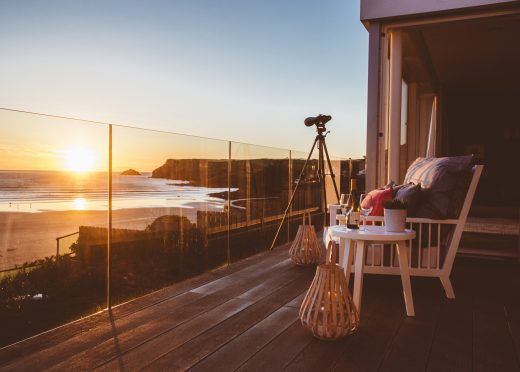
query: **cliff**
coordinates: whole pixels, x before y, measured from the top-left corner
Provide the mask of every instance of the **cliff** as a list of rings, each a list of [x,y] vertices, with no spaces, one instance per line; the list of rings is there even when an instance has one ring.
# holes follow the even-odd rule
[[[232,195],[236,199],[248,197],[282,196],[288,189],[289,159],[257,159],[243,160],[231,160],[231,187],[239,190]],[[152,178],[160,178],[190,181],[190,185],[217,188],[228,188],[228,160],[222,159],[168,159],[163,165],[152,172]],[[292,165],[300,170],[303,163],[298,167],[296,161]],[[248,186],[250,190],[247,196],[246,192]],[[310,171],[308,178],[312,178]]]
[[[227,160],[189,159],[168,159],[164,164],[152,172],[152,178],[162,178],[176,180],[184,180],[189,181],[191,185],[195,186],[218,187],[227,187]]]

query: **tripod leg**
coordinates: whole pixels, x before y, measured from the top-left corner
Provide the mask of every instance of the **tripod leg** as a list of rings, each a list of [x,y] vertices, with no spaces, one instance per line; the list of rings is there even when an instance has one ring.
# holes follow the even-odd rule
[[[327,203],[325,172],[324,152],[323,151],[325,142],[324,137],[320,137],[318,145],[319,151],[319,167],[318,172],[322,188],[322,204],[323,218],[323,222],[324,226],[326,225]]]
[[[298,181],[292,193],[288,204],[286,208],[281,222],[280,223],[272,243],[269,251],[273,249],[279,234],[284,223],[287,215],[293,202],[294,198],[299,186],[303,176],[313,152],[317,142],[318,142],[318,136],[317,136],[312,146],[308,156],[301,171],[299,176]],[[289,181],[292,182],[292,180]]]
[[[325,151],[325,153],[327,160],[328,165],[334,188],[337,199],[339,205],[339,193],[336,182],[334,173],[329,155],[327,147],[325,142],[323,142],[323,146]]]

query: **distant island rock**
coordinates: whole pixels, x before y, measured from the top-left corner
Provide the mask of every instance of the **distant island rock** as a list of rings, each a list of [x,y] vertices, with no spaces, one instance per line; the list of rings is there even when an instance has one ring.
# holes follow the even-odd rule
[[[121,173],[121,175],[128,176],[135,176],[140,175],[142,174],[137,171],[133,169],[128,169]]]

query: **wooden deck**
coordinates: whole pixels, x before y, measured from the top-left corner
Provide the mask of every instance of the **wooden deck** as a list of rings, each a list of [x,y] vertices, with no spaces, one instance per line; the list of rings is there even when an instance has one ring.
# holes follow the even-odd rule
[[[361,323],[357,333],[338,342],[326,342],[315,339],[302,327],[298,319],[298,308],[314,273],[313,269],[294,266],[287,258],[287,246],[191,279],[114,308],[111,313],[103,312],[26,340],[0,350],[0,370],[30,371],[46,369],[57,370],[89,369],[112,370],[135,370],[254,371],[373,371],[377,370],[416,371],[518,371],[520,366],[520,266],[513,262],[458,259],[455,264],[453,281],[457,300],[445,300],[438,280],[427,278],[412,278],[417,317],[406,318],[399,277],[366,275]]]

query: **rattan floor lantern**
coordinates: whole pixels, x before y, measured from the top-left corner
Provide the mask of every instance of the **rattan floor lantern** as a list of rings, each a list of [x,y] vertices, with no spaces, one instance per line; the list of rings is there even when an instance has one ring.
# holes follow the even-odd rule
[[[328,244],[325,263],[318,266],[315,276],[301,306],[299,314],[302,324],[312,332],[315,337],[324,340],[337,340],[353,332],[357,329],[359,322],[359,314],[353,302],[346,280],[343,268],[336,264],[337,245],[333,240]]]
[[[322,249],[320,245],[314,228],[311,222],[311,216],[308,212],[303,214],[303,224],[299,226],[297,233],[289,250],[289,254],[292,260],[298,265],[306,266],[319,263],[322,259]],[[307,218],[307,224],[306,221],[306,216]]]

